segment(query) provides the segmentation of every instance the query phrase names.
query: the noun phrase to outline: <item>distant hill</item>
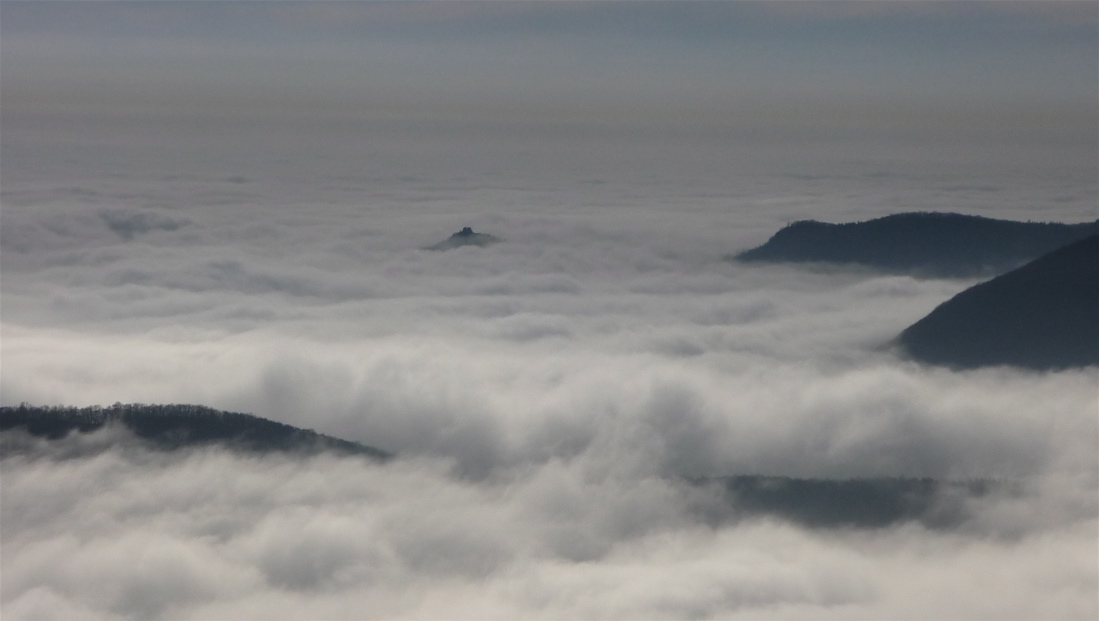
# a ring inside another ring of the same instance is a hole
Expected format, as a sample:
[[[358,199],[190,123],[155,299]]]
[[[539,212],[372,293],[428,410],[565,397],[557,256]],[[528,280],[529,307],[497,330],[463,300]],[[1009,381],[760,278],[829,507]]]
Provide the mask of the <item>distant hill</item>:
[[[748,517],[769,516],[816,528],[878,528],[911,521],[932,528],[953,527],[969,518],[966,500],[994,493],[1013,493],[1012,483],[993,480],[943,481],[926,478],[885,477],[854,479],[819,479],[750,475],[741,475],[700,481],[718,483],[739,515]]]
[[[889,272],[935,277],[967,277],[1002,273],[1048,252],[1099,231],[1099,222],[1076,224],[1020,222],[949,213],[922,213],[898,214],[862,222],[834,224],[809,220],[792,223],[779,231],[763,245],[726,258],[748,262],[820,262],[863,265]]]
[[[311,453],[326,451],[362,455],[378,459],[386,459],[391,455],[378,449],[247,414],[226,412],[195,405],[170,405],[116,404],[110,407],[37,407],[24,405],[0,408],[0,432],[20,429],[36,437],[59,439],[72,432],[89,433],[110,425],[122,425],[135,435],[157,448],[168,450],[199,445],[220,444],[231,448],[250,451],[291,451]]]
[[[1099,364],[1099,235],[1094,235],[1045,255],[1017,269],[963,291],[902,332],[898,341],[913,358],[925,362],[963,368],[997,365],[1011,365],[1034,369],[1051,369]]]
[[[426,250],[443,251],[464,246],[475,246],[484,247],[501,241],[499,238],[489,234],[475,232],[469,227],[465,227],[460,231],[453,234],[447,239],[426,248]]]
[[[750,475],[689,479],[696,485],[716,485],[733,511],[717,519],[764,517],[782,519],[814,528],[879,528],[905,522],[917,522],[929,528],[952,528],[970,518],[967,500],[995,493],[1013,493],[1012,482],[986,480],[946,481],[923,478],[816,479]],[[384,451],[246,414],[220,411],[197,405],[169,405],[117,404],[109,407],[41,407],[24,405],[0,409],[0,448],[5,454],[16,453],[28,446],[25,436],[57,440],[73,434],[87,434],[115,425],[122,426],[147,447],[163,450],[219,445],[238,451],[261,452],[275,451],[309,455],[327,451],[384,460],[392,456]]]

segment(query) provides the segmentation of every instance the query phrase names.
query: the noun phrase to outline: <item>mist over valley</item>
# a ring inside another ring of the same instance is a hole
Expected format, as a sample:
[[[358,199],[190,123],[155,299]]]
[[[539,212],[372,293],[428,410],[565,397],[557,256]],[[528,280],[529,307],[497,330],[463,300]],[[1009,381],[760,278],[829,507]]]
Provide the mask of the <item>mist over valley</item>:
[[[939,308],[1064,244],[949,273],[835,261],[728,261],[800,223],[866,223],[930,213],[1085,231],[1096,222],[1095,15],[1088,3],[936,4],[829,3],[837,14],[804,4],[294,3],[38,4],[0,3],[4,72],[0,143],[0,363],[0,615],[5,619],[681,619],[1094,618],[1099,611],[1099,378],[1096,365],[934,364],[906,354],[897,337]]]

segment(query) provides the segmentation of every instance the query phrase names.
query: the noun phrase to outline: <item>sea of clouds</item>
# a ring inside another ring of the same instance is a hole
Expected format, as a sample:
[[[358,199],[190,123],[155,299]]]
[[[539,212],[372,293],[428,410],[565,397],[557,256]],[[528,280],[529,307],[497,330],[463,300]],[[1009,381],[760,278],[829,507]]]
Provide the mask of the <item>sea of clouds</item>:
[[[371,126],[89,120],[67,124],[31,115],[6,123],[3,145],[2,404],[195,403],[267,417],[395,452],[398,459],[383,465],[357,457],[236,454],[215,448],[154,454],[103,433],[3,456],[0,495],[0,608],[5,619],[454,618],[1094,618],[1099,611],[1099,475],[1096,369],[1035,373],[1002,368],[957,372],[904,361],[889,341],[908,325],[975,281],[931,280],[822,266],[738,265],[721,257],[763,242],[786,222],[807,218],[845,222],[913,210],[946,210],[994,217],[1077,222],[1095,218],[1094,160],[1047,146],[1028,154],[984,144],[937,150],[918,144],[827,143],[640,130]],[[947,529],[907,523],[876,529],[812,529],[775,519],[745,518],[720,492],[686,479],[738,474],[849,478],[889,476],[1009,480],[1019,492],[971,499],[968,520]],[[495,246],[438,252],[422,250],[465,226],[504,238]],[[102,450],[72,451],[72,443],[98,444]]]

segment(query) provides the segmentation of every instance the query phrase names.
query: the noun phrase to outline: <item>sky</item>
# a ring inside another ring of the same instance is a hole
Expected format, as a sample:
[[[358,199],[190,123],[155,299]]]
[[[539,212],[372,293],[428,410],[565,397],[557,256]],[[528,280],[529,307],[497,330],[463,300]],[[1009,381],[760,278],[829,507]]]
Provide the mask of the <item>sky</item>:
[[[1099,8],[1092,2],[491,2],[5,2],[0,19],[0,404],[194,403],[253,414],[382,448],[399,456],[385,466],[349,457],[242,456],[216,449],[154,454],[108,433],[2,455],[0,494],[0,616],[9,619],[367,618],[975,618],[1094,619],[1099,611],[1099,429],[1096,368],[1037,373],[1005,368],[952,371],[907,361],[891,344],[900,331],[978,280],[917,278],[835,266],[747,265],[724,260],[796,220],[855,221],[908,211],[948,211],[1018,220],[1093,222],[1099,202]],[[872,529],[824,529],[743,516],[732,501],[685,478],[738,474],[833,478],[889,476],[1008,480],[1017,492],[964,499],[968,520],[948,528],[908,522]],[[424,251],[466,225],[503,240],[487,248]]]
[[[799,2],[597,3],[542,2],[372,3],[338,2],[264,3],[232,2],[45,3],[5,2],[3,26],[6,109],[66,109],[100,113],[173,112],[204,116],[253,116],[453,119],[544,123],[632,121],[647,125],[678,124],[749,131],[963,131],[1036,133],[1093,143],[1097,11],[1089,2]]]

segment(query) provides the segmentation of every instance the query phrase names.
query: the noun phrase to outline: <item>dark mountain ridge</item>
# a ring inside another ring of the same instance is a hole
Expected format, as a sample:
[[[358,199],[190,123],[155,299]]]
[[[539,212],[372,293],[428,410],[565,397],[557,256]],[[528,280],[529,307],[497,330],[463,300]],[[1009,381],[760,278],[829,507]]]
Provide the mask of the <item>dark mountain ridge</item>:
[[[747,262],[815,262],[864,265],[884,271],[931,277],[969,277],[1002,273],[1046,253],[1099,231],[1099,221],[1077,224],[1022,222],[940,212],[916,212],[891,215],[874,220],[837,224],[808,220],[795,222],[778,231],[765,244],[726,258]]]
[[[968,502],[995,493],[1013,493],[1010,482],[979,480],[959,482],[920,478],[816,479],[755,475],[741,475],[688,480],[695,485],[714,485],[728,504],[707,520],[767,518],[785,520],[813,528],[879,528],[913,521],[929,528],[952,528],[970,519]],[[109,407],[41,407],[24,405],[0,408],[0,456],[6,457],[28,449],[26,436],[61,442],[117,425],[123,427],[145,447],[165,451],[194,447],[223,446],[232,450],[264,453],[274,451],[308,455],[329,451],[347,455],[359,455],[382,461],[392,456],[384,451],[246,414],[220,411],[197,405],[171,405],[119,404]],[[130,440],[114,438],[104,446],[91,448],[93,452]],[[80,450],[68,456],[87,455]]]
[[[982,479],[963,481],[947,481],[928,478],[888,477],[842,479],[821,479],[755,475],[740,475],[699,481],[719,485],[738,515],[744,517],[772,517],[816,528],[880,528],[906,522],[917,522],[928,528],[952,528],[971,518],[968,501],[996,494],[1014,495],[1019,492],[1017,483],[1009,481]]]
[[[426,250],[443,251],[465,246],[473,246],[484,247],[502,241],[498,237],[488,234],[475,232],[469,227],[466,227],[453,234],[447,239],[426,248]]]
[[[960,368],[1000,365],[1010,365],[1039,370],[1086,366],[1099,364],[1099,235],[1093,235],[1041,257],[1019,268],[963,291],[902,332],[897,339],[909,356],[920,361]]]
[[[116,404],[110,407],[37,407],[24,405],[0,408],[0,432],[20,429],[32,436],[56,440],[73,433],[90,433],[111,425],[121,425],[137,437],[158,449],[171,450],[185,447],[217,444],[240,450],[260,452],[275,451],[293,451],[311,453],[326,451],[366,456],[377,459],[387,459],[391,455],[378,449],[247,414],[222,411],[195,405]]]

